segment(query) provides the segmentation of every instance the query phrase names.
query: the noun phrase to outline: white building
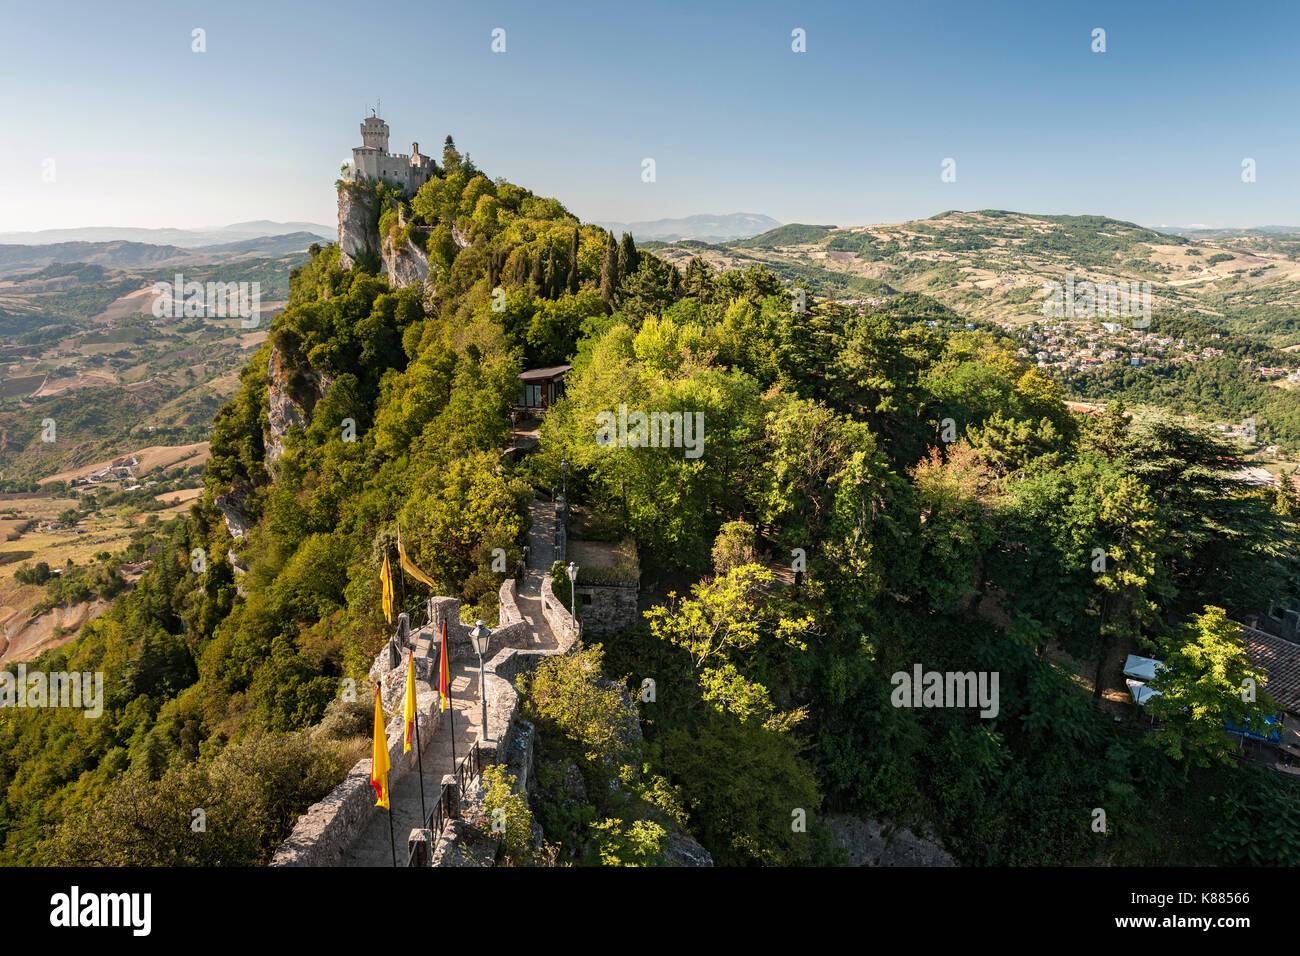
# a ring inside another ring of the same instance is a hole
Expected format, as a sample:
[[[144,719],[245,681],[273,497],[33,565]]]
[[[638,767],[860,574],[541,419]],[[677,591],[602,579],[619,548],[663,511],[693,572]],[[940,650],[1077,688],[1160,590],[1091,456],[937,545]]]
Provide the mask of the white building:
[[[363,145],[353,148],[353,162],[344,174],[345,178],[361,181],[368,178],[387,182],[413,194],[433,176],[435,169],[433,159],[419,153],[418,142],[413,142],[411,154],[393,154],[388,151],[389,137],[389,125],[373,114],[360,124]]]

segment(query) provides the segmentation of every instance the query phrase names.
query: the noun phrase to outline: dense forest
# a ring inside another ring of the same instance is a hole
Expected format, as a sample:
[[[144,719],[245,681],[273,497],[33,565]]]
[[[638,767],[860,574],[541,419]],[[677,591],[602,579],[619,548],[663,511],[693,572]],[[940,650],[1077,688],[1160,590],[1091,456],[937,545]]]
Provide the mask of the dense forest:
[[[584,650],[583,664],[635,692],[652,676],[658,696],[639,706],[640,744],[581,715],[615,713],[608,694],[544,668],[526,689],[527,708],[544,733],[539,779],[578,755],[589,778],[580,806],[534,805],[546,836],[572,861],[657,863],[670,825],[689,830],[722,865],[840,863],[825,818],[838,811],[925,827],[964,864],[1300,864],[1300,791],[1232,755],[1223,720],[1258,728],[1272,701],[1244,704],[1238,688],[1253,672],[1232,619],[1295,598],[1298,503],[1292,495],[1236,485],[1237,452],[1214,437],[1160,414],[1071,415],[1056,385],[991,333],[924,321],[948,310],[914,294],[865,311],[799,297],[760,267],[716,275],[698,258],[683,271],[573,216],[558,202],[482,174],[448,140],[438,175],[408,201],[372,183],[384,243],[417,242],[430,253],[430,290],[390,288],[371,261],[340,269],[338,247],[317,248],[291,279],[291,301],[215,422],[204,496],[152,551],[153,568],[75,641],[40,657],[38,667],[106,673],[105,716],[89,721],[78,711],[9,710],[0,715],[0,829],[5,863],[263,863],[299,813],[336,783],[366,748],[368,695],[340,699],[343,678],[361,683],[385,638],[377,570],[398,522],[411,556],[472,614],[494,619],[499,576],[490,567],[494,547],[519,560],[533,489],[556,489],[565,458],[570,496],[595,524],[636,542],[643,578],[665,591],[640,625]],[[596,415],[619,408],[704,414],[703,452],[597,443]],[[999,710],[896,707],[891,674],[925,670],[998,673]],[[1155,653],[1173,664],[1154,724],[1143,714],[1099,706],[1101,665],[1123,651]],[[503,459],[521,368],[571,361],[566,397],[546,417],[535,453]],[[276,460],[268,458],[268,365],[275,354],[299,393],[328,381],[305,429],[291,429]],[[231,539],[217,502],[236,502],[251,526],[241,541]],[[193,809],[205,809],[206,832],[191,831]]]

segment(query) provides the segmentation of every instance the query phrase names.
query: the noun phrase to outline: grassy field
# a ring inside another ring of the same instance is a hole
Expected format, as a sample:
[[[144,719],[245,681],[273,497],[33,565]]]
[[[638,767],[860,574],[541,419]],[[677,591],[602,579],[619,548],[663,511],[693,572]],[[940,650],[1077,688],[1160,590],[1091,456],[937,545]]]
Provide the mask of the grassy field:
[[[0,576],[0,661],[28,660],[41,651],[73,637],[82,623],[104,611],[108,603],[98,600],[58,607],[35,618],[33,612],[46,596],[45,587],[17,581],[16,570],[43,561],[53,568],[91,565],[103,551],[116,556],[130,545],[132,532],[155,515],[161,521],[186,513],[203,489],[191,486],[150,496],[167,507],[146,511],[135,505],[121,505],[85,514],[73,525],[52,526],[66,511],[85,506],[78,498],[41,493],[0,495]],[[145,460],[161,470],[179,464],[187,466],[207,458],[206,442],[200,445],[140,450]],[[95,487],[116,490],[121,482]]]

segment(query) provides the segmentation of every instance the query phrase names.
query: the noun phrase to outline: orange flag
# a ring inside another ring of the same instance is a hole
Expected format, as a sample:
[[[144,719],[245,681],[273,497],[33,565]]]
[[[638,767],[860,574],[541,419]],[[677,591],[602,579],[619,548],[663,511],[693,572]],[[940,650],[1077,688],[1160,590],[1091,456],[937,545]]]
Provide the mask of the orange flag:
[[[388,746],[382,708],[380,687],[376,686],[376,692],[373,735],[372,744],[372,766],[371,783],[375,790],[378,798],[375,805],[389,809],[389,771],[390,767]]]
[[[440,709],[445,712],[448,708],[449,675],[447,630],[445,618],[442,623],[440,658],[440,694],[441,700]]]

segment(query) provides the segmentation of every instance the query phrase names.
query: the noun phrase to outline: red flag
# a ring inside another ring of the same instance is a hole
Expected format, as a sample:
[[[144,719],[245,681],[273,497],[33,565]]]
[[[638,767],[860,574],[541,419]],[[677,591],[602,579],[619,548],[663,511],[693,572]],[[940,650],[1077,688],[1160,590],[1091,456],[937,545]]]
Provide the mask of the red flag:
[[[440,658],[440,684],[439,688],[441,700],[440,709],[445,712],[448,708],[449,675],[447,629],[445,618],[442,623]]]

